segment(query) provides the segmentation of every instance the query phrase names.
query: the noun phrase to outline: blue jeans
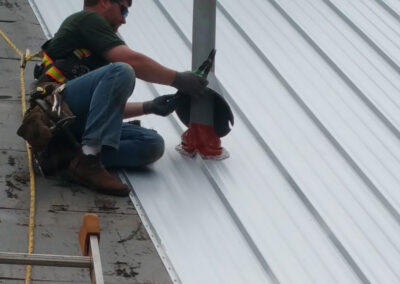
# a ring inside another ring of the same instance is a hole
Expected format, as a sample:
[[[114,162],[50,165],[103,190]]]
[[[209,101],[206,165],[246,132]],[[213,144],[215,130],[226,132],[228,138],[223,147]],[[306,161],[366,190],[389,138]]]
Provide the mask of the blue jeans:
[[[71,128],[78,141],[85,145],[102,145],[102,158],[103,164],[107,167],[138,167],[146,165],[157,160],[163,155],[164,149],[164,140],[156,131],[138,126],[122,122],[125,105],[135,86],[135,74],[130,65],[123,63],[113,63],[100,68],[67,82],[64,94],[64,98],[77,118]]]

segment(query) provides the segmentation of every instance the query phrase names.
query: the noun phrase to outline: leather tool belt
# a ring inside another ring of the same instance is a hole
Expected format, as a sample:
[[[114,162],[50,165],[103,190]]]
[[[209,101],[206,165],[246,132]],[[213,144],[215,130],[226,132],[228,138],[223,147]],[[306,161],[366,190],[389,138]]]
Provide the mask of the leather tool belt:
[[[35,152],[43,151],[58,131],[62,131],[75,120],[75,117],[67,104],[63,99],[63,91],[65,87],[65,84],[53,83],[44,83],[37,86],[36,91],[30,94],[30,106],[24,115],[22,124],[17,131],[17,134],[26,140],[32,147]]]

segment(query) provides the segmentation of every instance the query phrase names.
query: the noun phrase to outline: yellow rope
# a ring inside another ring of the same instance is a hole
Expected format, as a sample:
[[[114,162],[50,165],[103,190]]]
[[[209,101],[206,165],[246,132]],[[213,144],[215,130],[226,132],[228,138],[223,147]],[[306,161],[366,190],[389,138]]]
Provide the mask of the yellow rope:
[[[22,52],[18,50],[18,49],[7,37],[3,32],[4,31],[0,30],[0,34],[3,38],[10,46],[11,47],[15,50],[18,55],[22,58],[23,56]]]
[[[30,204],[29,225],[29,229],[28,252],[29,254],[33,253],[34,245],[34,237],[35,215],[35,179],[33,167],[32,157],[32,153],[29,144],[25,142],[26,146],[28,159],[28,164],[30,176]],[[24,67],[21,67],[20,69],[21,91],[22,105],[22,109],[23,115],[26,111],[25,85],[24,74]],[[26,269],[25,284],[29,284],[31,277],[31,269],[32,271],[31,265],[28,265]]]
[[[32,153],[30,147],[28,143],[26,143],[26,146],[28,158],[28,163],[30,178],[30,205],[29,228],[28,253],[30,254],[33,253],[34,243],[34,237],[35,215],[35,178],[32,163]],[[26,61],[30,60],[34,56],[28,57],[28,54],[24,55],[6,36],[0,28],[0,34],[3,38],[15,51],[21,58],[20,71],[21,94],[22,106],[22,115],[26,112],[25,84],[24,75],[24,70]],[[31,265],[28,265],[26,269],[25,284],[29,284],[31,280]]]

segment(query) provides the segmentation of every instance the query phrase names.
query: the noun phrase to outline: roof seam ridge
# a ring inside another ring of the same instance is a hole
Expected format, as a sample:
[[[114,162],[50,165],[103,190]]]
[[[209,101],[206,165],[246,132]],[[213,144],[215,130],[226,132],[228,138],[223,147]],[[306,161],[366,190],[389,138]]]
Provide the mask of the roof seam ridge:
[[[177,32],[178,34],[182,39],[187,47],[190,49],[192,48],[192,44],[189,38],[187,38],[183,31],[176,22],[168,11],[162,3],[158,0],[154,0],[154,1],[157,6],[161,11],[163,15],[167,18],[168,21],[173,27]]]
[[[311,118],[318,127],[327,137],[335,147],[344,157],[350,164],[359,176],[363,179],[374,194],[383,204],[392,215],[397,222],[400,223],[400,215],[396,210],[367,176],[359,167],[357,164],[311,110],[279,72],[269,60],[263,55],[265,61],[273,72],[293,97]],[[369,283],[369,281],[362,271],[327,225],[316,209],[313,206],[298,186],[294,183],[296,192],[307,206],[322,227],[330,231],[328,235],[359,277],[364,283]],[[278,11],[318,52],[323,57],[335,67],[336,71],[342,72],[319,47],[278,4],[273,0],[268,0]],[[277,157],[274,158],[277,164],[279,169],[285,171],[285,176],[292,178]],[[348,81],[350,81],[344,73],[343,74]],[[333,234],[334,239],[332,239],[330,234]],[[304,195],[303,199],[299,194]],[[354,88],[358,88],[354,84]]]
[[[319,213],[312,203],[283,164],[279,159],[267,142],[262,138],[261,134],[257,131],[248,118],[247,118],[236,104],[233,104],[234,109],[239,115],[242,119],[244,123],[247,127],[253,134],[260,145],[271,159],[288,182],[291,186],[291,187],[302,202],[331,241],[338,250],[343,256],[350,265],[355,273],[360,278],[363,283],[370,283],[367,278],[333,232],[327,223]]]
[[[382,6],[386,11],[398,21],[400,22],[400,15],[387,4],[382,0],[375,0],[378,4]]]
[[[260,250],[243,223],[233,208],[218,184],[212,175],[211,172],[204,161],[198,160],[202,169],[202,170],[211,184],[219,198],[241,233],[258,260],[259,260],[263,268],[273,282],[278,284],[282,282],[280,282]]]
[[[400,130],[390,118],[385,115],[381,109],[375,104],[371,100],[345,73],[322,49],[291,17],[287,14],[281,6],[279,6],[275,0],[268,0],[279,12],[293,27],[311,46],[327,63],[338,75],[357,95],[386,126],[400,141]]]
[[[344,247],[323,218],[306,195],[274,152],[256,129],[251,122],[236,103],[235,101],[228,96],[227,99],[235,111],[243,121],[243,122],[249,130],[255,137],[256,140],[268,155],[291,186],[291,187],[302,202],[334,245],[347,261],[363,283],[370,283],[370,282]],[[275,75],[281,81],[284,86],[294,97],[299,97],[295,92],[269,60],[265,58],[269,67]],[[311,113],[312,117],[316,116],[305,106],[309,111],[305,113]],[[299,98],[300,104],[306,105]]]
[[[364,172],[336,138],[331,133],[327,128],[318,118],[297,93],[284,78],[270,61],[268,65],[273,72],[296,101],[314,122],[317,126],[331,142],[337,150],[348,161],[351,166],[371,190],[377,198],[386,208],[394,218],[399,225],[400,223],[400,214],[384,195],[380,191],[379,189]],[[281,14],[305,39],[331,66],[340,76],[357,94],[365,96],[362,92],[329,57],[306,33],[284,10],[275,0],[268,0]],[[400,138],[400,133],[394,125],[396,131],[395,133],[398,138]],[[368,99],[368,102],[372,103]],[[379,112],[382,116],[384,115]]]
[[[334,4],[329,0],[323,0],[330,9],[335,13],[348,25],[368,44],[398,73],[400,74],[400,66],[387,54],[370,38],[348,17]]]
[[[377,186],[373,183],[339,142],[335,138],[325,126],[317,117],[296,92],[284,78],[273,64],[265,55],[256,44],[238,24],[227,11],[219,1],[218,6],[224,15],[228,20],[246,40],[256,53],[288,91],[295,100],[314,122],[317,126],[331,142],[334,146],[349,163],[355,171],[371,190],[374,194],[392,215],[396,221],[400,224],[400,214],[395,208],[380,191]],[[278,11],[305,39],[327,62],[339,75],[362,99],[386,125],[393,131],[396,136],[400,139],[400,132],[389,120],[367,97],[322,50],[280,6],[273,0],[269,0],[271,3]],[[255,128],[236,104],[233,99],[232,100],[228,94],[227,98],[231,105],[235,106],[236,111],[244,121],[248,121],[247,126],[252,133],[257,137],[257,141],[263,143],[264,141]]]
[[[209,169],[207,167],[204,162],[200,161],[200,165],[204,173],[211,184],[214,190],[224,206],[236,225],[256,257],[260,262],[265,272],[266,272],[273,282],[279,284],[280,282],[276,276],[268,263],[259,250],[257,246],[253,240],[238,216],[230,205],[222,191],[219,187],[218,184],[212,176]],[[169,117],[179,135],[183,130],[175,117]],[[159,94],[153,84],[149,84],[149,88],[155,97]],[[222,92],[227,92],[222,86],[222,84],[218,84],[223,88]]]
[[[383,122],[394,134],[400,141],[400,130],[391,119],[384,114],[368,97],[368,96],[361,91],[349,78],[333,61],[328,55],[324,53],[320,47],[294,22],[286,12],[284,12],[283,17],[289,21],[289,22],[318,53],[346,83],[359,97]],[[257,45],[247,34],[232,17],[219,1],[217,4],[217,6],[228,20],[242,36],[243,36],[250,46],[266,65],[272,70],[271,67],[272,63],[269,61],[261,50]]]

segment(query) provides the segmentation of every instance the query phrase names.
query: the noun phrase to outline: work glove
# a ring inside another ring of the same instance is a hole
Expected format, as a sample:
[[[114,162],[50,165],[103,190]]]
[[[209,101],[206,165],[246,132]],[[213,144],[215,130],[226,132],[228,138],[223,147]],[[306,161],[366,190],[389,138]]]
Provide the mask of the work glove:
[[[166,116],[172,113],[175,109],[176,104],[176,100],[175,95],[165,95],[157,97],[153,100],[144,102],[143,105],[143,113],[146,114],[154,114],[162,116]]]
[[[201,95],[201,93],[207,85],[208,84],[208,80],[195,74],[190,71],[187,71],[183,72],[177,72],[173,84],[172,82],[172,86],[176,88],[183,93],[188,95],[197,97]]]

